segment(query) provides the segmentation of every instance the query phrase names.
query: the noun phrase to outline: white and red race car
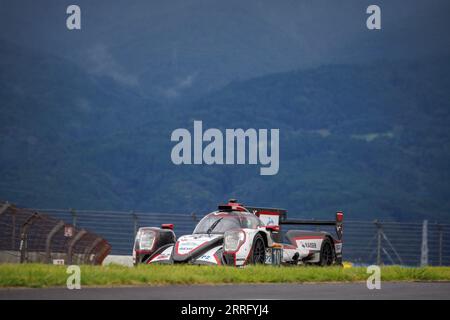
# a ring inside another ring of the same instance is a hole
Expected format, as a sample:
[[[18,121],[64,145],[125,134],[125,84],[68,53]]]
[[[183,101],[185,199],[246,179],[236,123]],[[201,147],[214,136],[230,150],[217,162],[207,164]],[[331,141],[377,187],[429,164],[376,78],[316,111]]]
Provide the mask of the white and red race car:
[[[284,264],[297,265],[301,264],[336,265],[342,264],[342,249],[343,215],[340,211],[336,213],[336,219],[331,221],[309,220],[286,220],[286,210],[245,206],[232,199],[225,205],[219,205],[218,210],[208,214],[200,220],[192,234],[182,236],[177,239],[173,230],[173,224],[164,224],[160,227],[143,227],[138,230],[135,240],[133,251],[133,259],[135,264],[170,263],[182,263],[243,266],[249,264]],[[285,235],[285,243],[281,241],[280,225],[323,225],[334,226],[336,236],[324,231],[292,230],[287,231]]]

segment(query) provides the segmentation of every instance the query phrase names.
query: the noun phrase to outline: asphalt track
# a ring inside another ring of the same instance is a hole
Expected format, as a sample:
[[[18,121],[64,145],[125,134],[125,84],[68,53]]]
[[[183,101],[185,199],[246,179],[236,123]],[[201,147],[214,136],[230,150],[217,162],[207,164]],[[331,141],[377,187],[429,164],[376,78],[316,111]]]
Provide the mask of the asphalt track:
[[[181,300],[185,299],[202,300],[211,299],[215,300],[254,299],[293,299],[297,300],[314,299],[386,299],[390,300],[415,299],[450,299],[450,282],[407,282],[389,283],[382,283],[380,290],[368,290],[365,283],[337,283],[315,284],[278,284],[242,285],[192,285],[132,287],[86,287],[79,290],[71,290],[64,288],[31,289],[27,288],[0,289],[0,300],[11,299],[51,299],[84,299],[88,300],[97,299],[137,299],[156,300],[160,299]]]

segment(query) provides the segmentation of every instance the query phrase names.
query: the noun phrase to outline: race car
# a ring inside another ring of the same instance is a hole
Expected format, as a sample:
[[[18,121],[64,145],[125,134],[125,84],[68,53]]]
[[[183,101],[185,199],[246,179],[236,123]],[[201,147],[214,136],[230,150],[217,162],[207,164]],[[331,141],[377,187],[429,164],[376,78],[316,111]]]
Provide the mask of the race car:
[[[192,234],[177,238],[173,230],[174,224],[164,224],[160,227],[140,227],[135,238],[133,253],[134,265],[141,264],[166,263],[173,264],[182,263],[219,265],[244,266],[250,264],[277,264],[290,265],[313,264],[325,266],[342,264],[343,213],[338,211],[334,220],[327,221],[315,220],[288,220],[286,210],[282,209],[254,207],[240,204],[232,198],[227,204],[218,206],[217,210],[206,215],[199,221]],[[333,226],[335,235],[324,231],[296,230],[289,230],[285,234],[282,242],[281,225],[300,225]]]

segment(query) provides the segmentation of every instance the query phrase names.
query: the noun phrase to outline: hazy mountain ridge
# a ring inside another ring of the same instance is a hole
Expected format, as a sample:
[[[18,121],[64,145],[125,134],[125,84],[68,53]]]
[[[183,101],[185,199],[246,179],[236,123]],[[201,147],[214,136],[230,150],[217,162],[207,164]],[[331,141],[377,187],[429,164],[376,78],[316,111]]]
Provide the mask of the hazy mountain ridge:
[[[165,212],[205,212],[213,209],[218,202],[234,197],[251,204],[286,207],[294,215],[327,217],[338,209],[345,210],[352,219],[385,218],[403,220],[431,219],[442,220],[447,218],[450,207],[450,158],[449,137],[450,65],[448,57],[412,63],[375,63],[368,65],[330,65],[314,69],[273,74],[244,81],[236,81],[194,102],[161,105],[150,97],[143,97],[130,86],[120,86],[109,78],[90,73],[68,61],[3,43],[0,50],[0,94],[3,125],[0,129],[1,165],[0,197],[24,206],[156,211]],[[278,175],[271,177],[260,176],[258,166],[174,166],[170,159],[170,132],[179,127],[192,128],[193,120],[202,120],[205,128],[280,128],[280,170]]]
[[[70,31],[65,27],[66,9],[72,2],[65,0],[48,0],[45,6],[33,0],[22,0],[14,2],[0,2],[0,38],[68,60],[91,72],[122,84],[130,85],[143,96],[156,98],[163,103],[196,99],[237,79],[247,79],[271,73],[338,63],[366,63],[380,59],[416,59],[437,53],[450,54],[450,43],[446,35],[450,25],[447,15],[450,4],[445,0],[426,2],[419,0],[409,0],[407,5],[401,1],[380,0],[376,3],[383,9],[383,32],[370,32],[365,25],[367,7],[372,3],[367,0],[348,0],[339,2],[300,0],[283,0],[274,2],[270,0],[243,1],[201,0],[137,0],[133,1],[81,0],[77,1],[82,13],[82,30]]]

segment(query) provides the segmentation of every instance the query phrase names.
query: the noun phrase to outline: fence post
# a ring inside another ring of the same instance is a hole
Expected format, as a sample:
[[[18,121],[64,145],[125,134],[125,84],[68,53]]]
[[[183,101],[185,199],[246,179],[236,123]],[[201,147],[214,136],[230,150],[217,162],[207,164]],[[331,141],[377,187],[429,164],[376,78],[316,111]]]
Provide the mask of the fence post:
[[[90,256],[92,252],[95,248],[103,239],[99,237],[97,237],[92,243],[90,246],[87,246],[84,252],[85,257],[84,258],[84,263],[86,263],[88,262],[92,264],[90,260]]]
[[[14,252],[15,251],[16,245],[16,210],[12,209],[14,210],[11,210],[12,214],[12,226],[11,243],[11,248]]]
[[[132,219],[133,217],[134,229],[134,237],[132,238],[136,237],[138,226],[138,218],[135,212],[133,211],[131,211]]]
[[[103,245],[101,247],[99,251],[95,254],[93,263],[94,265],[98,263],[98,264],[102,264],[102,263],[107,255],[108,255],[111,249],[110,245],[104,240],[102,240]]]
[[[428,234],[428,221],[426,220],[423,221],[422,236],[421,256],[420,265],[421,267],[429,265],[428,264]]]
[[[22,226],[21,234],[20,249],[20,263],[22,263],[26,262],[27,258],[27,243],[28,231],[29,225],[30,227],[33,222],[33,220],[40,216],[36,212],[29,217],[27,219]]]
[[[70,242],[68,247],[67,260],[67,264],[70,265],[72,264],[72,260],[73,248],[75,245],[87,232],[87,231],[83,229],[81,230],[80,230]]]
[[[46,253],[47,263],[51,263],[51,241],[53,237],[59,230],[63,228],[65,224],[64,221],[61,221],[55,225],[52,229],[47,236],[46,241]]]
[[[443,228],[441,224],[438,224],[439,242],[439,266],[442,266],[442,262],[443,240]]]
[[[72,224],[75,228],[77,224],[77,215],[75,209],[72,209],[71,207],[70,211],[72,216]]]
[[[11,205],[7,202],[5,202],[0,209],[0,215],[4,213],[10,206]]]
[[[382,227],[378,220],[375,220],[374,222],[377,229],[377,265],[380,266],[381,264],[381,251],[382,233]]]
[[[12,211],[11,209],[12,215],[12,228],[11,245],[11,250],[15,251],[15,217],[15,212],[14,207]],[[10,204],[6,201],[2,206],[0,209],[0,215],[1,215],[8,210],[7,209],[10,207]]]

